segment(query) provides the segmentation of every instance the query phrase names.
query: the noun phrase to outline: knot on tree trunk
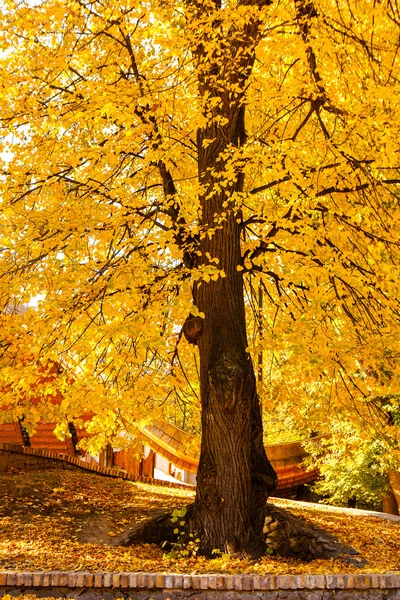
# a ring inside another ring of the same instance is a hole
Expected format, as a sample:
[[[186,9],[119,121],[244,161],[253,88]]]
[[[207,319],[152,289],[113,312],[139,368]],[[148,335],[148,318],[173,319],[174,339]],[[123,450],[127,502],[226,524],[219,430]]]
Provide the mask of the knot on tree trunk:
[[[203,318],[189,314],[189,316],[187,317],[183,326],[183,333],[187,341],[191,344],[197,345],[197,342],[200,337],[202,333],[203,327]]]
[[[241,402],[243,393],[244,379],[246,374],[243,364],[240,360],[240,357],[232,356],[232,349],[228,352],[221,352],[219,356],[215,359],[209,372],[209,383],[225,412],[229,414],[235,409],[236,404]]]

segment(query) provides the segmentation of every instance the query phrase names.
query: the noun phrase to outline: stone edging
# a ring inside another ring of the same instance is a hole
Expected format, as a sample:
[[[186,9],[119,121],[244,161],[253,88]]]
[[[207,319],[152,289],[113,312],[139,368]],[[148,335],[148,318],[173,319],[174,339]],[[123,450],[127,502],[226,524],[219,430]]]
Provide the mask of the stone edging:
[[[121,469],[103,467],[96,464],[86,462],[76,457],[67,454],[54,452],[49,450],[27,447],[14,443],[0,443],[0,452],[3,451],[18,454],[20,454],[57,461],[61,463],[73,465],[81,469],[94,472],[101,475],[122,479],[135,482],[136,481],[146,483],[178,488],[195,489],[195,486],[188,484],[175,483],[164,480],[157,479],[145,476],[133,474]]]
[[[18,572],[6,571],[0,573],[0,588],[37,588],[46,589],[65,587],[71,588],[102,589],[108,588],[124,590],[151,589],[200,591],[211,590],[227,591],[232,590],[240,591],[291,590],[374,589],[400,589],[400,573],[376,574],[336,574],[314,575],[234,575],[212,574],[194,575],[150,573],[101,573],[79,572]]]

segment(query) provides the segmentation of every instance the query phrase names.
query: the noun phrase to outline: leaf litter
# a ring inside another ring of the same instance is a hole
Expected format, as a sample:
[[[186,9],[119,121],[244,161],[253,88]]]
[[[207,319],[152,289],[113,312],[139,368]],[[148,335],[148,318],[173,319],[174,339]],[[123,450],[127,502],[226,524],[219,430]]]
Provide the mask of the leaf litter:
[[[211,560],[199,557],[168,558],[163,550],[156,545],[144,544],[127,547],[119,544],[119,538],[135,524],[151,516],[152,512],[162,508],[182,506],[194,500],[194,492],[190,489],[159,486],[108,478],[75,470],[52,470],[0,473],[0,570],[36,571],[150,572],[207,573],[232,573],[277,574],[391,572],[400,571],[400,522],[392,522],[380,518],[345,514],[325,508],[322,512],[312,506],[299,505],[291,501],[274,499],[273,502],[336,535],[341,542],[354,547],[368,563],[363,569],[347,565],[339,560],[316,560],[306,563],[292,559],[266,556],[258,561],[253,561],[221,555]]]

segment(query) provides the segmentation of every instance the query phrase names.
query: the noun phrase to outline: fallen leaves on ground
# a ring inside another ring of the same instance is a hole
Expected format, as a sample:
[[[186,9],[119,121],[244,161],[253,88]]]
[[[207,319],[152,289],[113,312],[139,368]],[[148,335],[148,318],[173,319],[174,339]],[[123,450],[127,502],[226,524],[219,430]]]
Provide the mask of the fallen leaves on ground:
[[[362,569],[346,565],[341,561],[317,560],[307,563],[294,560],[265,556],[258,563],[224,556],[209,560],[197,558],[168,559],[160,547],[146,544],[128,547],[118,545],[118,537],[132,525],[149,516],[154,509],[183,505],[193,500],[194,492],[183,488],[170,488],[107,478],[74,470],[44,470],[0,474],[0,570],[31,571],[41,570],[125,572],[238,573],[253,573],[258,574],[277,573],[298,574],[303,573],[384,572],[400,570],[400,523],[378,518],[349,515],[305,505],[300,506],[294,502],[274,500],[279,505],[333,533],[344,543],[355,547],[369,564]]]
[[[16,596],[12,596],[9,594],[4,594],[6,595],[2,596],[2,600],[37,600],[37,596],[33,594],[23,594]],[[59,598],[52,597],[48,596],[46,596],[46,600],[59,600]]]

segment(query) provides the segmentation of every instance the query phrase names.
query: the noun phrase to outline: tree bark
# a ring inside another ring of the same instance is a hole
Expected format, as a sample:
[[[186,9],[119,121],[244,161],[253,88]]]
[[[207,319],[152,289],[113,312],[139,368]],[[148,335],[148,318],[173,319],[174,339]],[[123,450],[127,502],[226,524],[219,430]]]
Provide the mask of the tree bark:
[[[258,556],[264,552],[265,547],[262,533],[267,497],[276,486],[276,476],[269,462],[264,449],[261,413],[252,361],[246,350],[247,346],[242,274],[236,269],[240,262],[240,247],[239,228],[233,215],[227,218],[223,227],[205,244],[211,256],[218,257],[227,277],[208,283],[202,283],[197,290],[196,305],[205,315],[202,334],[199,339],[202,416],[202,440],[195,506],[194,527],[201,540],[201,553],[209,555],[215,550],[231,554]]]
[[[396,498],[393,491],[388,490],[383,494],[382,503],[383,505],[381,510],[385,513],[395,515],[399,515],[399,507],[397,503]]]

